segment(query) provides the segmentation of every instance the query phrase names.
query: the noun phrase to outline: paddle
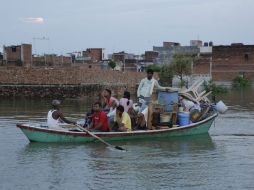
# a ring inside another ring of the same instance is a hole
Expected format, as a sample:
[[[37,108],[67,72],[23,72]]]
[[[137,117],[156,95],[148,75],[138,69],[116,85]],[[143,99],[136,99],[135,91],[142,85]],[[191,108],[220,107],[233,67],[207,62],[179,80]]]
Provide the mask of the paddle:
[[[77,127],[83,131],[87,132],[87,133],[100,141],[110,147],[112,147],[119,150],[125,150],[125,149],[119,146],[114,146],[108,143],[101,138],[94,134],[88,130],[84,128],[77,124],[76,125]]]

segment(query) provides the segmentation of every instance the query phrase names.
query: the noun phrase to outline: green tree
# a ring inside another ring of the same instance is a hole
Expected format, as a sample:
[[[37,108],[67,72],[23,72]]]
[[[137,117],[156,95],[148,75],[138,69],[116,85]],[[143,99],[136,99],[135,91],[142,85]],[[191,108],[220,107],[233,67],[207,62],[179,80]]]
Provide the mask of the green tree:
[[[147,68],[147,69],[151,69],[155,72],[160,72],[161,67],[157,64],[150,64],[152,65],[148,65]]]
[[[166,64],[162,66],[159,73],[160,81],[161,85],[164,86],[171,86],[172,84],[173,75],[173,71],[171,67],[171,65],[167,64]]]
[[[185,83],[185,81],[183,79],[184,76],[187,76],[191,74],[191,65],[193,61],[194,58],[193,57],[189,55],[179,54],[174,54],[173,56],[173,60],[171,66],[172,71],[174,75],[178,76],[181,81],[181,88]]]
[[[113,70],[116,66],[116,63],[114,61],[110,60],[108,63],[108,64]]]

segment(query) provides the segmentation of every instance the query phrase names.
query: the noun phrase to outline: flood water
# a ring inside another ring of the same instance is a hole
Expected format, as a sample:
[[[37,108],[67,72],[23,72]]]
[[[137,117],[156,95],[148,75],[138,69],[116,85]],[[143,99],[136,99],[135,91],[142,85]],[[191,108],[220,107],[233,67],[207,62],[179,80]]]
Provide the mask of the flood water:
[[[41,190],[50,189],[54,190],[87,189],[186,189],[254,189],[254,91],[243,91],[239,90],[216,98],[223,100],[229,107],[228,112],[218,117],[208,134],[196,136],[167,139],[144,140],[125,142],[112,142],[112,144],[121,146],[127,149],[127,152],[112,150],[100,143],[74,144],[30,143],[20,130],[16,127],[16,123],[45,123],[47,111],[50,107],[50,100],[0,99],[0,190]],[[91,104],[91,99],[84,100],[64,100],[62,109],[66,117],[81,120]]]

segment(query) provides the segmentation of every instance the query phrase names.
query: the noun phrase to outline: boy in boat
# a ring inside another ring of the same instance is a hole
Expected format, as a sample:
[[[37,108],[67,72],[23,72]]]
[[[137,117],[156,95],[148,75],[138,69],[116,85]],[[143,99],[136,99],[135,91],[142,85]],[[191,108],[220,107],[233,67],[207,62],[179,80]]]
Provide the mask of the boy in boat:
[[[91,124],[88,129],[92,131],[100,131],[105,132],[109,131],[108,126],[108,120],[107,115],[103,110],[102,112],[102,107],[100,102],[95,102],[93,105],[93,110],[94,112],[92,116],[92,120]]]
[[[53,100],[52,103],[52,108],[53,109],[49,110],[47,117],[47,124],[49,128],[58,128],[62,126],[60,125],[67,124],[71,124],[76,125],[76,122],[72,121],[69,120],[65,118],[63,114],[60,110],[60,108],[61,102],[58,100]]]
[[[114,119],[114,121],[115,122],[111,123],[110,130],[122,132],[126,131],[130,131],[132,130],[131,125],[131,121],[130,117],[127,112],[124,111],[124,107],[121,105],[119,105],[116,109],[116,113]]]

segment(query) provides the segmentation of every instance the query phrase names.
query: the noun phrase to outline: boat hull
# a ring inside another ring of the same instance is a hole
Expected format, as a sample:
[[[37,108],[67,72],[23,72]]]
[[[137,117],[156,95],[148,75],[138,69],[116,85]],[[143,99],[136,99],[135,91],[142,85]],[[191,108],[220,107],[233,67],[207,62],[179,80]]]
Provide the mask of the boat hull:
[[[185,126],[173,128],[156,130],[148,130],[125,132],[94,132],[94,134],[102,138],[107,141],[118,141],[140,139],[166,138],[181,136],[187,136],[208,133],[209,129],[211,126],[214,120],[217,116],[217,113],[202,121]],[[65,130],[54,130],[46,128],[31,126],[23,124],[17,124],[17,127],[21,129],[22,131],[31,142],[48,142],[67,143],[71,142],[75,143],[75,142],[79,143],[84,142],[93,142],[98,140],[96,139],[85,132],[76,132]]]

